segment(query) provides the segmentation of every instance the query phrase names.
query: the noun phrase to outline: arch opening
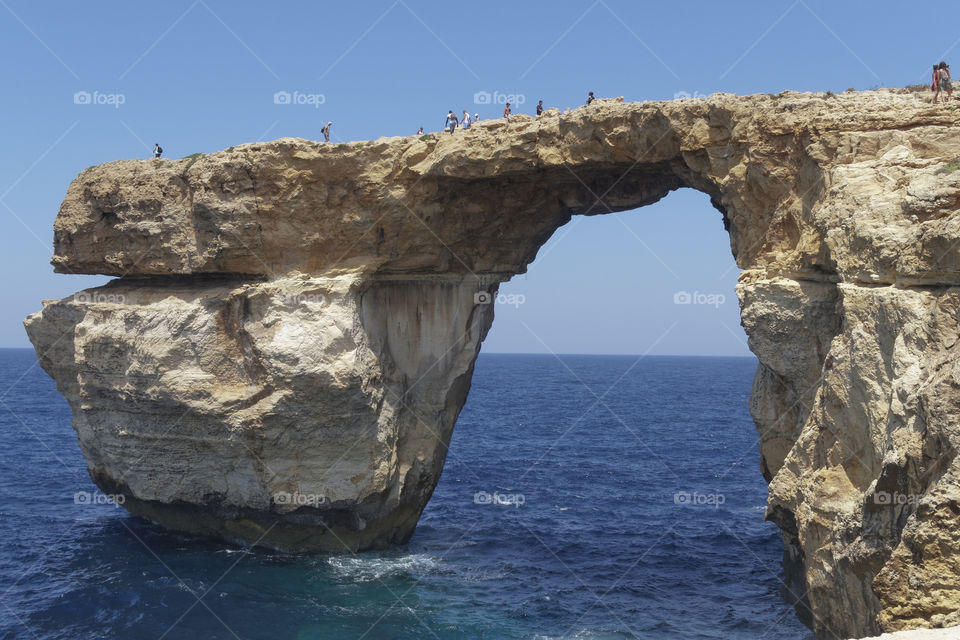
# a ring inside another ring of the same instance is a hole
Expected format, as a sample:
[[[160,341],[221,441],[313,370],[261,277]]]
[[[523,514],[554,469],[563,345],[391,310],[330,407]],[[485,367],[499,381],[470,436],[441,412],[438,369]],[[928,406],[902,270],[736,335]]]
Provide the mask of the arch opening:
[[[776,525],[763,520],[767,492],[756,429],[747,408],[757,360],[748,350],[734,290],[739,272],[721,230],[725,222],[704,193],[682,188],[654,205],[604,216],[576,216],[546,242],[526,272],[501,285],[494,302],[496,318],[482,348],[468,399],[456,424],[443,476],[420,522],[427,534],[416,534],[410,544],[437,543],[447,534],[443,521],[460,523],[481,538],[495,537],[505,549],[533,549],[519,576],[523,584],[549,590],[551,573],[569,566],[601,591],[614,563],[624,567],[613,593],[617,610],[633,611],[615,622],[605,611],[555,612],[578,619],[583,632],[604,619],[623,632],[659,622],[694,637],[706,628],[680,621],[683,609],[720,610],[734,597],[740,630],[731,627],[729,637],[752,637],[785,616],[794,604],[805,605],[784,586],[780,564],[783,547]],[[791,614],[777,629],[783,637],[806,637],[807,629]],[[480,502],[463,507],[465,488]],[[573,548],[583,557],[570,559]],[[686,291],[693,299],[676,299]]]

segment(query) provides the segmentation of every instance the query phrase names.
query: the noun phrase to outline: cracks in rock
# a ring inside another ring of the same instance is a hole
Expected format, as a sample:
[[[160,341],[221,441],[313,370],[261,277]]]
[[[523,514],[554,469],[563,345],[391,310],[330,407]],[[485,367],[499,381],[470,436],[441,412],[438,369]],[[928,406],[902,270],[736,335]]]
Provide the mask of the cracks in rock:
[[[243,379],[253,384],[268,377],[268,373],[265,366],[261,362],[256,349],[254,340],[245,327],[246,320],[251,317],[250,308],[250,298],[247,291],[234,291],[222,301],[212,301],[211,304],[217,305],[217,317],[220,325],[219,329],[227,339],[235,344],[237,353],[241,357],[232,361]]]
[[[244,165],[243,170],[247,173],[252,185],[254,208],[255,206],[258,235],[258,244],[262,252],[264,247],[263,234],[261,211],[259,203],[259,197],[257,191],[257,183],[256,174],[249,165]]]

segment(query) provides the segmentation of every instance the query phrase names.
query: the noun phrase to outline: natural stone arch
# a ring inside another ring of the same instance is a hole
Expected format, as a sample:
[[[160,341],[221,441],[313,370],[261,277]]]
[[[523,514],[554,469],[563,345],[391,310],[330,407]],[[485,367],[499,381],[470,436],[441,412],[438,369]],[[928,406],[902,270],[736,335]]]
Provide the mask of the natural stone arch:
[[[937,171],[960,153],[956,115],[892,92],[866,94],[751,96],[634,104],[606,101],[570,112],[483,122],[466,132],[337,146],[290,139],[240,146],[192,161],[121,161],[87,169],[72,183],[55,224],[56,270],[122,276],[107,286],[46,305],[26,323],[42,364],[71,403],[80,444],[94,480],[109,493],[124,493],[128,510],[174,528],[293,549],[358,550],[407,540],[440,475],[452,427],[469,389],[474,360],[494,316],[473,297],[524,270],[545,240],[572,215],[636,209],[684,185],[706,192],[722,214],[742,277],[737,291],[751,348],[760,361],[751,402],[770,488],[768,515],[783,531],[786,575],[794,592],[808,594],[812,626],[821,634],[858,635],[877,630],[956,622],[960,560],[950,540],[959,521],[954,459],[960,410],[953,372],[958,324],[956,228],[960,174]],[[910,503],[882,503],[886,494],[915,497]]]

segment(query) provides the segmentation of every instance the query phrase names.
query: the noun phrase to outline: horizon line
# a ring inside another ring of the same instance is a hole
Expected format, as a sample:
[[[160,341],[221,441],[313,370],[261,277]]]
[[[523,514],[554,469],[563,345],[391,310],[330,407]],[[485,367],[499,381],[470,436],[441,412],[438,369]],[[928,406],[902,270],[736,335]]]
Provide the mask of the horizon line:
[[[746,355],[728,354],[647,354],[625,353],[594,353],[578,352],[562,353],[540,352],[519,352],[485,351],[481,349],[479,355],[532,355],[555,356],[616,356],[646,358],[649,357],[693,357],[716,358],[757,358],[751,353]],[[0,346],[0,350],[17,350],[36,351],[32,346]]]

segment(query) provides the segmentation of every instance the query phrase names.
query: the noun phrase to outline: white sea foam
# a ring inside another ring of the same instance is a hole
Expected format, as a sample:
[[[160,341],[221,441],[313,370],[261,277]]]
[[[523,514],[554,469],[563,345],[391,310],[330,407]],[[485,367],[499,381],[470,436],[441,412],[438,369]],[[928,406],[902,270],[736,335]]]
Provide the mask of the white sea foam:
[[[407,556],[392,558],[358,557],[352,556],[347,557],[339,556],[329,558],[328,563],[337,574],[357,582],[368,582],[398,575],[428,573],[434,571],[438,564],[436,559],[425,555],[415,554]]]

